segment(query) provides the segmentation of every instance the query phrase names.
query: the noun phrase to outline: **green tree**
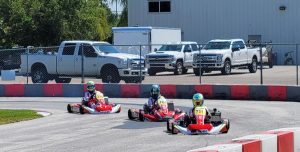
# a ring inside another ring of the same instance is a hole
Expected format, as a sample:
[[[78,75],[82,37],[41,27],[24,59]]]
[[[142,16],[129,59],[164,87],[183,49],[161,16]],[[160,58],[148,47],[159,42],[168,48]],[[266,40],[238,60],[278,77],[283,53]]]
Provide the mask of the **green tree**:
[[[15,44],[26,46],[31,45],[39,46],[40,45],[56,45],[63,40],[79,39],[98,40],[106,40],[110,35],[110,26],[107,19],[107,15],[109,11],[103,1],[95,0],[36,0],[0,0],[0,45],[11,46]]]

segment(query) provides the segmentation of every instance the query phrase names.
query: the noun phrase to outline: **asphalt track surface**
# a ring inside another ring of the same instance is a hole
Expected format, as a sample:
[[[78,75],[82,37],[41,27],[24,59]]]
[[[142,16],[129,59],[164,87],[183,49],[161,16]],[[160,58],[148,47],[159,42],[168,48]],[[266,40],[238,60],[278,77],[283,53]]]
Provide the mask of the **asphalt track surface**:
[[[206,84],[250,84],[255,85],[260,84],[260,69],[258,69],[256,73],[249,73],[249,69],[233,69],[231,75],[222,75],[220,71],[214,71],[210,73],[205,73],[201,78],[201,83]],[[296,66],[275,66],[271,69],[264,65],[263,72],[263,84],[282,85],[296,85]],[[163,72],[159,73],[155,76],[146,76],[144,81],[141,83],[146,84],[151,84],[155,83],[160,84],[187,84],[191,85],[200,84],[200,76],[195,76],[192,69],[190,69],[187,74],[179,75],[174,75],[173,72]],[[0,84],[11,83],[27,83],[27,79],[26,77],[21,76],[17,76],[15,81],[1,81],[0,79]],[[81,76],[76,77],[72,79],[71,83],[81,83]],[[85,78],[85,82],[92,80],[98,83],[102,83],[101,79],[89,78]],[[28,83],[32,83],[29,76]],[[49,81],[49,83],[55,83],[55,81]],[[119,82],[124,84],[124,81]],[[300,74],[299,70],[298,72],[299,76]],[[300,78],[298,78],[298,79],[300,83]]]
[[[287,127],[299,127],[300,121],[300,116],[298,112],[300,109],[299,103],[291,102],[236,101],[224,100],[206,100],[206,105],[210,108],[216,107],[222,112],[222,116],[230,119],[231,123],[231,127],[228,134],[212,135],[194,135],[192,136],[179,134],[174,136],[166,132],[166,123],[160,122],[140,122],[128,120],[127,114],[128,108],[141,108],[147,99],[109,99],[113,102],[122,104],[122,112],[118,114],[92,115],[69,114],[66,110],[67,103],[74,103],[80,101],[80,98],[8,98],[4,97],[0,99],[0,108],[27,109],[42,110],[47,111],[53,114],[46,117],[33,120],[4,125],[0,125],[0,151],[62,151],[108,151],[112,152],[117,151],[134,151],[147,152],[160,151],[164,152],[173,151],[184,151],[201,147],[218,143],[222,143],[238,137],[272,129]],[[175,106],[187,111],[192,104],[190,100],[184,100],[174,99]]]

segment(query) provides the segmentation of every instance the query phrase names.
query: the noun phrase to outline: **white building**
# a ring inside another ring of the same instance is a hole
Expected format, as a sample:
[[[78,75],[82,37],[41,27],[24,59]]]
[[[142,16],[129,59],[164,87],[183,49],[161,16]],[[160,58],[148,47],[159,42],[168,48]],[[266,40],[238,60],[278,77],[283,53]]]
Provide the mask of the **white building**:
[[[261,42],[286,43],[300,43],[300,0],[128,0],[128,20],[129,26],[145,26],[181,28],[183,36],[182,35],[183,40],[196,41],[199,43],[205,43],[210,40],[218,38],[219,39],[242,38],[246,40],[251,39],[261,40]],[[274,47],[274,51],[277,52],[277,62],[281,64],[284,62],[284,54],[289,51],[295,51],[296,48],[294,44],[293,46],[278,46]],[[293,56],[295,61],[295,52],[294,52]],[[300,45],[299,47],[299,53],[300,55]]]

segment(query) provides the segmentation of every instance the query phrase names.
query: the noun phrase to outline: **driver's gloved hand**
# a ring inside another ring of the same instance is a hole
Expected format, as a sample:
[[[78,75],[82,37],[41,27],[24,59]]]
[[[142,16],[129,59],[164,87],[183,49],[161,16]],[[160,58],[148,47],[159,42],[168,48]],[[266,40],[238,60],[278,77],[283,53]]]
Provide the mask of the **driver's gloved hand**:
[[[91,104],[91,108],[94,109],[96,108],[96,104],[92,103],[94,104]]]

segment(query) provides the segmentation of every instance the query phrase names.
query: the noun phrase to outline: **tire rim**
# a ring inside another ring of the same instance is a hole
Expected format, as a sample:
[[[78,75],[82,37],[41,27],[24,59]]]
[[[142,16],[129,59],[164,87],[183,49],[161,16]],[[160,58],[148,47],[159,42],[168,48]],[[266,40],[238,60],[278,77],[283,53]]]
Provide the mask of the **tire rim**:
[[[257,65],[256,60],[253,60],[252,66],[254,71],[258,70],[257,69]]]
[[[178,62],[177,65],[177,71],[180,75],[181,74],[183,70],[182,71],[182,66],[181,62]]]
[[[225,68],[226,73],[229,74],[230,72],[230,65],[227,61]]]
[[[112,75],[107,75],[107,77],[106,77],[109,83],[110,82],[112,81]]]
[[[36,71],[34,75],[33,80],[39,83],[43,82],[42,81],[43,75],[41,71]]]

